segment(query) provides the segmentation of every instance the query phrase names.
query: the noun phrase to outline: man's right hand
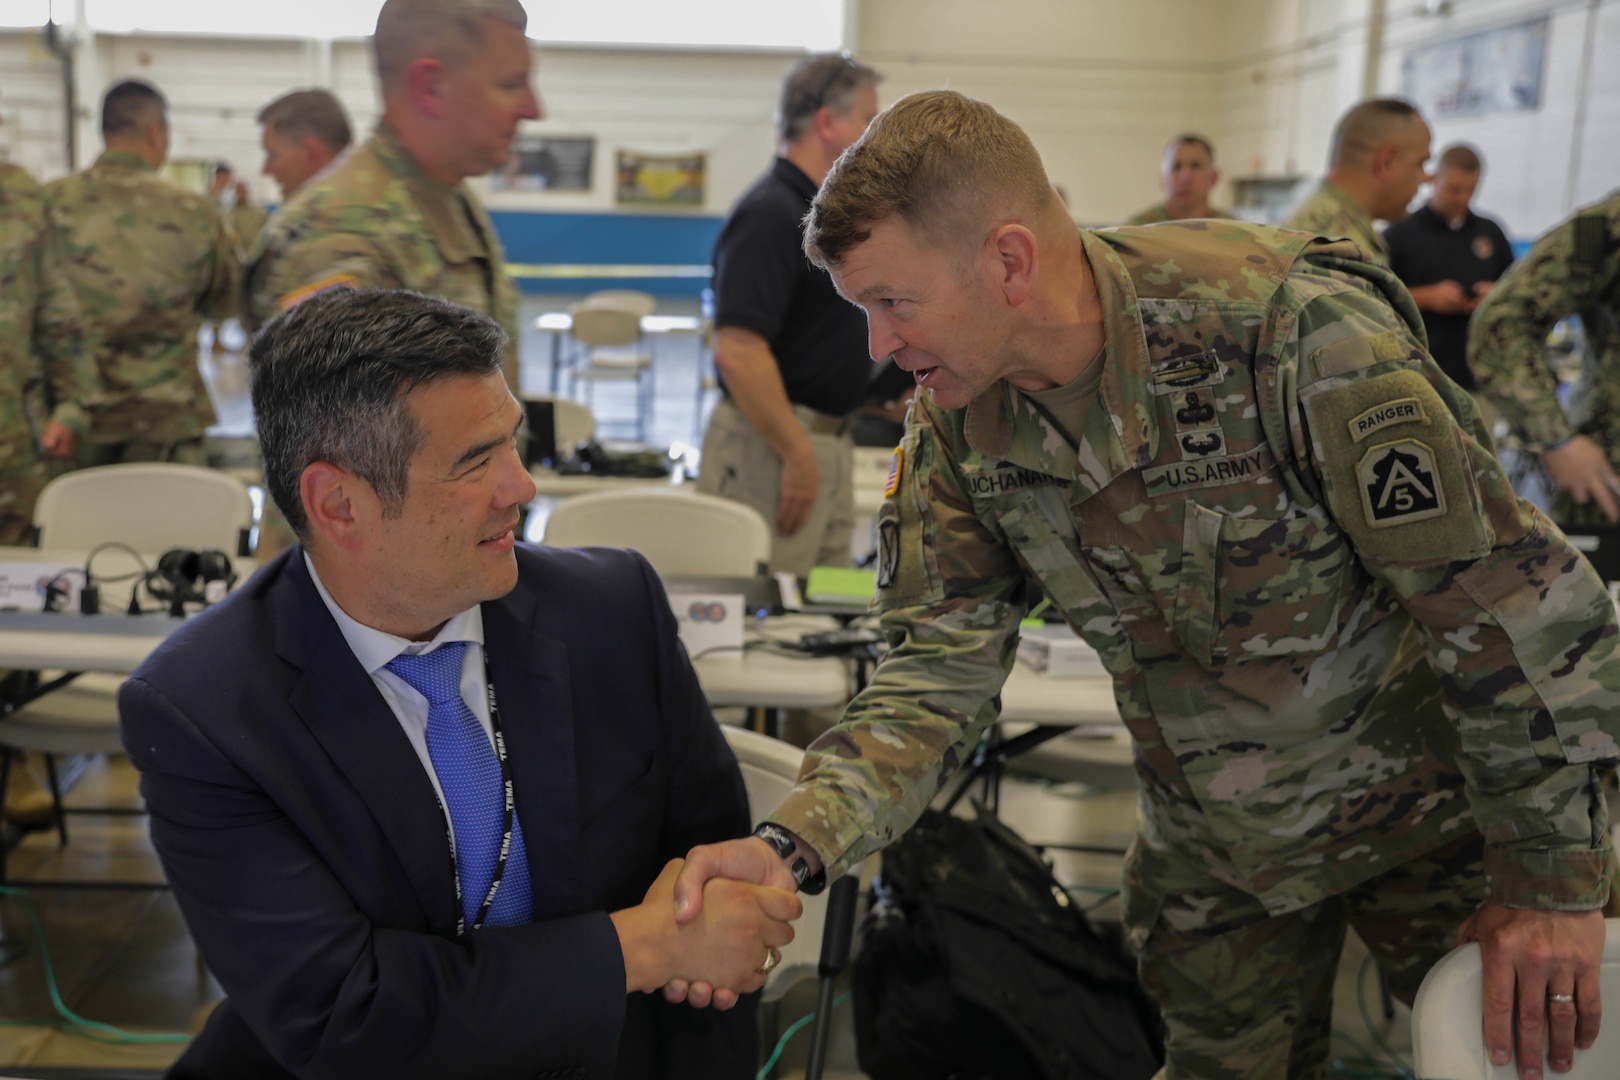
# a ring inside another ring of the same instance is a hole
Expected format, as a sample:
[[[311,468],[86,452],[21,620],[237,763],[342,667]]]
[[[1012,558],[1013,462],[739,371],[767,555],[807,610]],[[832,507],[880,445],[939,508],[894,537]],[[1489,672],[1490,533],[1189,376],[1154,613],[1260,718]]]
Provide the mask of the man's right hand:
[[[1610,522],[1620,522],[1620,478],[1610,464],[1603,449],[1591,439],[1582,435],[1575,435],[1560,446],[1542,452],[1543,461],[1551,479],[1580,505],[1595,501]]]
[[[1440,314],[1464,314],[1471,310],[1474,301],[1456,280],[1446,280],[1429,285],[1416,287],[1409,290],[1420,309]]]
[[[802,528],[808,519],[819,488],[819,467],[812,446],[806,441],[782,461],[779,498],[776,519],[777,528],[784,537],[794,535]]]
[[[701,890],[703,899],[681,925],[675,921],[674,885],[684,863],[672,859],[648,891],[640,905],[611,914],[624,956],[627,991],[653,992],[676,979],[728,987],[742,994],[761,988],[765,977],[759,970],[773,950],[789,944],[795,935],[790,922],[802,915],[802,902],[792,892],[721,878],[707,881]]]

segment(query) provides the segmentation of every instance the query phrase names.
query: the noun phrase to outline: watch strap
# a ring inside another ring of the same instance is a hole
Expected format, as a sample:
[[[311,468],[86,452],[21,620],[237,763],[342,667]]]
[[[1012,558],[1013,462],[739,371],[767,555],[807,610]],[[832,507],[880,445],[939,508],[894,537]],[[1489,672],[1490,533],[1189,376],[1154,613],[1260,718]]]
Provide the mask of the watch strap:
[[[817,895],[825,888],[826,882],[825,868],[812,874],[808,861],[802,856],[792,858],[799,844],[788,831],[773,823],[763,823],[755,829],[753,835],[765,840],[782,860],[791,860],[789,869],[800,892],[810,895]]]

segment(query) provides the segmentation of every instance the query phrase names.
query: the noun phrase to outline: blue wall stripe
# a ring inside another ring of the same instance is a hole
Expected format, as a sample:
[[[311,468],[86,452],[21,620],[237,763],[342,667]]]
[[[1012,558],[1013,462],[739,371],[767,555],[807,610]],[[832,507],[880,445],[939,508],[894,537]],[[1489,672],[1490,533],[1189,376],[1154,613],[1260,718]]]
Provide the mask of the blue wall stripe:
[[[565,213],[491,210],[490,214],[510,264],[594,266],[701,266],[710,264],[714,242],[725,219],[720,217],[680,214]],[[698,296],[709,282],[701,277],[651,278],[517,277],[518,286],[525,292],[581,293],[600,288],[641,288],[660,296]]]

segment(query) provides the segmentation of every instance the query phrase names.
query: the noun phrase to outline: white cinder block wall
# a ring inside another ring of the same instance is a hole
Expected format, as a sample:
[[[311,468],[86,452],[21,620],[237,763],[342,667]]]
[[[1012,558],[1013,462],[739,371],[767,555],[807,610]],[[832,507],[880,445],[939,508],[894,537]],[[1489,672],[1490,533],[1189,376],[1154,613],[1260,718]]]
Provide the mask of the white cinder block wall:
[[[1182,130],[1200,131],[1216,141],[1224,180],[1216,201],[1230,203],[1232,179],[1248,176],[1318,175],[1324,170],[1333,119],[1362,93],[1370,0],[849,0],[848,45],[888,76],[879,97],[885,103],[914,90],[946,85],[989,100],[1028,129],[1082,222],[1110,223],[1155,200],[1158,155],[1166,138]],[[1479,203],[1525,239],[1620,183],[1620,65],[1620,3],[1615,0],[1451,0],[1448,14],[1423,14],[1436,3],[1387,0],[1378,82],[1380,92],[1399,93],[1402,59],[1408,47],[1547,14],[1551,18],[1541,108],[1536,112],[1436,123],[1436,145],[1464,137],[1480,146],[1488,163]],[[791,53],[609,49],[542,48],[539,84],[550,114],[535,133],[597,136],[596,185],[589,194],[499,194],[490,199],[497,208],[574,211],[613,209],[612,165],[616,148],[648,152],[707,151],[711,165],[706,213],[722,214],[768,162],[774,143],[772,116],[779,79]],[[93,108],[107,82],[137,75],[162,85],[173,106],[174,154],[188,158],[223,158],[255,177],[260,163],[254,114],[264,102],[292,86],[328,84],[347,102],[362,133],[376,118],[375,91],[365,42],[101,34],[79,59],[81,166],[100,149]],[[61,75],[56,61],[30,32],[0,31],[0,153],[47,180],[64,172]],[[530,0],[532,28],[544,40],[544,2]],[[273,186],[263,180],[259,197],[273,198]]]

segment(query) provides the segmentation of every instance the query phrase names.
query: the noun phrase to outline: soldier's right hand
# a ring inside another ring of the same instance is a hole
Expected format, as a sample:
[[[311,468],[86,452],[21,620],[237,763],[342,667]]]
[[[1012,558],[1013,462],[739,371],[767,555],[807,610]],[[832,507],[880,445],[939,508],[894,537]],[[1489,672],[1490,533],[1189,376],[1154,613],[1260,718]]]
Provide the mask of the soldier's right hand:
[[[1620,480],[1602,448],[1590,438],[1576,434],[1560,446],[1543,451],[1542,458],[1550,478],[1581,506],[1594,501],[1610,522],[1620,522]]]
[[[76,437],[73,431],[58,421],[50,421],[40,433],[40,447],[43,454],[47,459],[62,460],[70,459],[73,455],[76,442]]]

